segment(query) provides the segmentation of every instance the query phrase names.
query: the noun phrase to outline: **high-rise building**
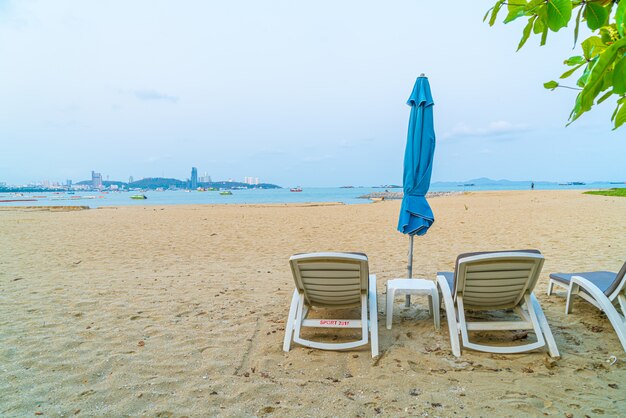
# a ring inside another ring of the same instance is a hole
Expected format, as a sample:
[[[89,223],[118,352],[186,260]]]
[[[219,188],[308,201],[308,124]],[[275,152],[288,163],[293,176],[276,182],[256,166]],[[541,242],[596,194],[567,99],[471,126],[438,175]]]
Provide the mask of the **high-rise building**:
[[[244,177],[244,183],[250,185],[258,185],[259,183],[259,179],[254,177]]]
[[[191,174],[191,189],[196,189],[198,186],[198,180],[197,169],[196,167],[192,167]]]
[[[93,171],[92,172],[92,187],[97,188],[102,188],[102,177],[101,173],[97,173]]]
[[[129,184],[134,182],[134,180],[133,176],[130,176],[128,182]]]
[[[199,182],[204,183],[211,183],[212,181],[211,176],[206,172],[205,171],[204,176],[199,177]]]
[[[72,181],[71,179],[67,179],[66,181],[66,185],[67,187],[71,187],[72,185]]]

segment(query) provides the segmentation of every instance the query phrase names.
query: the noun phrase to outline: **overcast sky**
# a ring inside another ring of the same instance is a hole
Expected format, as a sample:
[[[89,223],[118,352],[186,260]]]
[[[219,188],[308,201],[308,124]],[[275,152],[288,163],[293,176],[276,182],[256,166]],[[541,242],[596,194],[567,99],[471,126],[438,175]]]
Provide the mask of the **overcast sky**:
[[[161,176],[187,179],[193,165],[216,180],[251,176],[276,184],[312,186],[400,184],[409,110],[406,102],[417,76],[423,72],[429,77],[435,103],[436,151],[432,181],[463,180],[479,177],[565,181],[626,180],[626,128],[612,132],[610,118],[614,104],[604,104],[565,128],[576,92],[566,90],[546,91],[541,83],[558,77],[565,70],[561,61],[573,53],[572,27],[549,36],[549,45],[540,48],[535,38],[519,53],[515,52],[524,22],[488,27],[481,18],[494,1],[298,1],[174,1],[0,0],[0,182],[15,184],[44,180],[87,179],[93,169],[114,180]]]

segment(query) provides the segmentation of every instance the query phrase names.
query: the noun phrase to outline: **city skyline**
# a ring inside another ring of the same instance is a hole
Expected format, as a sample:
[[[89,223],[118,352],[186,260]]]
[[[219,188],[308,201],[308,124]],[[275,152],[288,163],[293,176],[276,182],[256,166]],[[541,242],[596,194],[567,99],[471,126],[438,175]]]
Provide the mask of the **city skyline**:
[[[298,3],[262,2],[210,3],[191,1],[183,7],[166,1],[106,2],[45,2],[0,0],[0,55],[6,57],[0,83],[0,181],[13,184],[41,181],[52,174],[60,181],[80,178],[94,167],[115,179],[158,177],[188,178],[190,166],[209,167],[214,178],[256,176],[271,184],[317,186],[400,183],[409,112],[406,101],[420,72],[429,76],[435,104],[436,145],[432,181],[452,181],[484,177],[496,179],[563,181],[623,181],[624,130],[611,131],[611,104],[603,103],[568,127],[564,127],[576,93],[563,89],[546,91],[542,84],[564,72],[562,61],[573,52],[573,27],[551,35],[548,44],[540,48],[533,38],[520,52],[515,52],[523,28],[516,23],[490,27],[481,20],[493,1],[459,2],[451,13],[447,2],[425,4],[404,0],[384,5],[371,1]],[[462,46],[457,32],[440,29],[442,15],[450,27],[463,28]],[[581,39],[587,29],[581,24]]]
[[[76,181],[75,179],[56,180],[44,179],[31,182],[9,183],[0,179],[0,186],[16,186],[14,187],[29,186],[56,187],[65,187],[75,185],[81,183],[90,182],[94,188],[102,187],[104,182],[126,183],[127,184],[147,179],[156,179],[160,178],[167,179],[174,179],[188,182],[192,188],[197,188],[200,183],[213,183],[212,177],[205,171],[202,176],[198,176],[198,171],[197,167],[191,167],[191,176],[186,178],[165,177],[157,176],[141,177],[136,180],[132,175],[128,176],[128,181],[116,178],[110,179],[109,175],[91,170],[90,178],[80,179]],[[216,180],[216,183],[229,182],[233,182],[251,185],[258,185],[262,183],[258,177],[244,176],[242,180],[237,180],[237,177],[232,177],[222,180]]]

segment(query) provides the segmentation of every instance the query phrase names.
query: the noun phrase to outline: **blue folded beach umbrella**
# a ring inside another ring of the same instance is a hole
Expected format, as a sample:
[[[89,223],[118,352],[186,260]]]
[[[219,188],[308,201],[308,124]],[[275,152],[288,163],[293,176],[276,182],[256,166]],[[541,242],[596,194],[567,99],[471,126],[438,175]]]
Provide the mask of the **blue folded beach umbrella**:
[[[403,183],[404,195],[399,217],[398,230],[410,236],[408,272],[408,277],[412,277],[412,265],[413,239],[414,235],[424,235],[434,221],[434,215],[425,197],[430,185],[435,144],[435,136],[433,118],[433,101],[428,80],[422,73],[417,79],[410,97],[407,103],[411,108],[404,162],[404,170]],[[410,300],[407,295],[407,307]]]

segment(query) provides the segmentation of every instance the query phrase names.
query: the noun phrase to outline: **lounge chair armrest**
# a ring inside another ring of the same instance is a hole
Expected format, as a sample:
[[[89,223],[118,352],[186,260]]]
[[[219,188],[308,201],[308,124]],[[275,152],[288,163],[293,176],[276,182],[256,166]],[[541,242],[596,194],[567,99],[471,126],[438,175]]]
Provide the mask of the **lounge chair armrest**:
[[[584,289],[590,295],[599,302],[600,300],[605,299],[609,304],[610,302],[606,296],[599,288],[590,281],[580,276],[572,276],[570,282],[570,289],[568,292],[568,300],[569,298],[569,293],[573,292],[577,293],[579,287]]]
[[[588,280],[579,276],[572,276],[567,298],[566,313],[571,313],[571,297],[582,287],[595,301],[597,306],[604,312],[611,323],[625,351],[626,351],[626,318],[620,314],[607,296],[596,286]]]

